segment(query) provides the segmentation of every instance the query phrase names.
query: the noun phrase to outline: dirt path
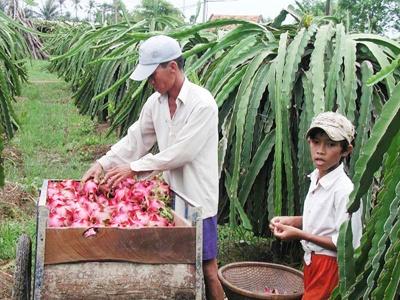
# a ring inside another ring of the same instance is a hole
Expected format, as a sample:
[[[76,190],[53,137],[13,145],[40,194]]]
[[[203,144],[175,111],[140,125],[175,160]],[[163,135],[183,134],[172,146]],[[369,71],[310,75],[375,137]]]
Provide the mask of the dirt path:
[[[64,81],[56,80],[31,80],[33,81],[28,81],[28,83],[36,84],[40,84],[45,83],[43,84],[50,83],[60,83]]]

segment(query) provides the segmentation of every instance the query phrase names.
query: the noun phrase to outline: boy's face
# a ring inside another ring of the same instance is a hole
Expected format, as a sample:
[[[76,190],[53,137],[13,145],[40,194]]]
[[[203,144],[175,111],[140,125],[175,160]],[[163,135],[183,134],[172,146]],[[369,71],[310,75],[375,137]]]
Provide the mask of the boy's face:
[[[349,145],[347,151],[343,151],[340,141],[332,141],[326,133],[322,132],[316,134],[314,138],[307,138],[310,146],[311,157],[315,166],[319,171],[319,176],[321,177],[325,175],[338,166],[340,162],[341,158],[346,156],[350,153],[352,149],[352,145]]]

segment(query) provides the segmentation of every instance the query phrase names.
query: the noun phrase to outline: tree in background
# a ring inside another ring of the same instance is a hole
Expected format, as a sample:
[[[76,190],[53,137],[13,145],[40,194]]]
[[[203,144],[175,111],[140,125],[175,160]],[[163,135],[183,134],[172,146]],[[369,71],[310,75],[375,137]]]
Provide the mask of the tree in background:
[[[339,12],[343,18],[345,15],[349,21],[349,27],[352,31],[365,32],[383,33],[394,28],[399,31],[400,29],[400,7],[399,0],[339,0],[338,6]]]
[[[184,20],[183,16],[181,11],[165,0],[142,0],[142,3],[136,7],[133,16],[136,21],[139,21],[145,19],[150,19],[162,16],[170,16],[175,17],[179,19]]]
[[[56,4],[54,0],[46,0],[43,4],[39,9],[39,15],[46,20],[53,20],[57,18],[59,14],[58,13],[58,9]]]
[[[105,3],[101,3],[103,4],[99,5],[97,10],[95,13],[95,22],[99,23],[110,22],[112,16],[113,6],[109,4]]]
[[[199,18],[202,3],[200,2],[202,1],[198,1],[196,7],[196,11],[194,15],[191,15],[189,19],[191,24],[195,24],[197,21],[198,16]]]
[[[6,1],[4,0],[0,0],[0,11],[1,11],[5,12],[6,8]]]
[[[75,12],[75,20],[79,20],[78,19],[77,13],[79,9],[82,9],[82,7],[80,3],[81,3],[81,0],[72,0]]]
[[[320,16],[325,14],[325,0],[305,0],[301,1],[296,1],[297,4],[301,10],[305,13],[311,14],[315,16]]]
[[[126,7],[123,1],[121,0],[113,0],[112,9],[112,14],[113,20],[111,21],[115,24],[116,24],[120,21],[124,11],[126,11]]]
[[[58,2],[60,10],[60,16],[63,16],[63,11],[62,11],[64,4],[66,0],[58,0]]]
[[[94,11],[96,7],[96,3],[95,0],[89,0],[88,6],[87,9],[87,18],[89,22],[92,21]]]
[[[338,0],[334,1],[326,0],[304,0],[296,2],[302,11],[317,16],[325,15],[327,4],[329,4],[331,14],[345,21],[348,31],[366,32],[383,34],[392,31],[400,32],[400,9],[399,0]]]

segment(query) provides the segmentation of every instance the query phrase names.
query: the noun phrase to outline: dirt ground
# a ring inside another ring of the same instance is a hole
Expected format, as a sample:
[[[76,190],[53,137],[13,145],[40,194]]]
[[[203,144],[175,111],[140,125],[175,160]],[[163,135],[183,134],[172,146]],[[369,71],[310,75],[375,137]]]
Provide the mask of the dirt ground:
[[[11,288],[13,280],[13,278],[11,274],[7,272],[1,271],[0,272],[0,299],[10,299],[11,297]]]
[[[22,186],[16,183],[6,182],[4,188],[0,189],[0,219],[17,219],[20,217],[21,211],[28,215],[33,215],[35,208],[35,195],[32,194],[24,190]]]

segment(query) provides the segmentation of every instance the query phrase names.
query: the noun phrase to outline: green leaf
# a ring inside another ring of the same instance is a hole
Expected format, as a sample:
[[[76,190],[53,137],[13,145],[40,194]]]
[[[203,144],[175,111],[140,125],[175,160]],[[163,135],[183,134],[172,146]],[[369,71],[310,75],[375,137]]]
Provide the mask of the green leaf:
[[[336,25],[335,47],[334,52],[330,66],[328,75],[327,79],[327,83],[325,91],[326,98],[325,107],[326,111],[332,111],[335,103],[335,94],[337,83],[339,71],[343,63],[343,58],[344,54],[346,37],[344,28],[345,27],[341,24]]]
[[[324,57],[326,48],[329,41],[333,33],[331,25],[324,25],[319,28],[316,35],[314,46],[314,51],[312,52],[310,64],[311,75],[312,77],[311,81],[313,85],[313,91],[314,97],[313,101],[314,105],[314,116],[324,111],[325,107],[324,90],[325,75],[324,68]]]
[[[275,128],[276,132],[275,139],[275,153],[274,157],[275,163],[275,179],[274,185],[275,189],[274,194],[274,213],[277,217],[282,214],[282,188],[283,184],[282,179],[282,163],[283,127],[281,89],[284,63],[286,54],[286,47],[288,35],[286,31],[286,33],[281,34],[279,44],[278,55],[275,60],[274,65],[270,67],[275,69],[275,79],[274,94],[275,98],[273,107],[275,112]]]
[[[400,100],[400,83],[395,88],[391,97],[383,107],[380,117],[376,122],[372,130],[370,138],[365,144],[365,148],[360,151],[360,156],[355,166],[355,174],[353,178],[355,185],[354,189],[350,196],[350,201],[348,207],[348,211],[351,212],[358,210],[360,203],[360,199],[368,189],[372,180],[372,177],[382,161],[383,155],[387,150],[393,137],[396,135],[400,126]]]
[[[232,112],[230,111],[224,120],[222,125],[221,128],[222,133],[222,137],[219,142],[218,150],[218,154],[219,168],[218,167],[219,173],[219,178],[221,177],[221,173],[223,169],[223,164],[225,160],[226,153],[228,141],[228,134],[230,130],[229,125],[230,127],[231,123]]]
[[[239,27],[231,31],[227,34],[216,44],[212,47],[207,50],[199,59],[186,70],[186,73],[189,74],[197,70],[209,61],[211,57],[218,53],[220,51],[232,45],[237,43],[237,41],[242,39],[250,35],[260,33],[260,28],[255,27]]]
[[[366,46],[375,58],[379,64],[381,68],[385,68],[390,66],[389,60],[388,60],[387,56],[381,48],[375,44],[370,42],[359,42]],[[386,85],[390,96],[392,92],[395,85],[395,81],[393,76],[392,74],[388,74],[385,78]]]
[[[359,116],[356,129],[356,133],[355,146],[353,152],[351,156],[351,161],[349,170],[351,175],[355,174],[354,173],[354,167],[355,163],[359,158],[359,154],[362,148],[363,149],[366,142],[368,138],[368,133],[370,129],[371,119],[372,97],[372,87],[369,87],[366,82],[368,78],[372,75],[373,71],[373,65],[368,61],[364,61],[361,66],[362,82],[362,86],[360,103]]]
[[[383,68],[378,72],[374,75],[369,78],[367,82],[368,86],[371,86],[379,82],[384,79],[392,73],[396,68],[400,67],[400,55],[389,64],[391,65],[388,65]]]
[[[216,96],[215,99],[218,106],[219,107],[221,107],[224,103],[224,102],[228,97],[233,90],[239,85],[242,80],[247,68],[248,67],[242,67],[242,68],[235,72],[234,76],[231,77],[228,82],[227,82]]]
[[[264,51],[257,55],[251,62],[248,66],[239,89],[235,102],[234,111],[234,116],[232,119],[235,125],[236,134],[235,135],[234,156],[232,176],[230,191],[234,200],[235,205],[237,201],[237,203],[241,204],[237,199],[238,188],[239,182],[240,177],[243,171],[241,168],[242,165],[241,160],[245,119],[247,113],[251,90],[253,86],[254,80],[254,75],[262,63],[264,59],[269,53],[269,51]]]
[[[245,204],[256,177],[259,173],[261,169],[268,157],[274,145],[275,136],[274,135],[274,131],[270,131],[267,135],[266,134],[257,151],[249,167],[249,170],[246,175],[241,186],[238,198],[239,198],[239,202],[243,205]]]
[[[233,59],[237,57],[241,56],[250,50],[255,45],[257,41],[255,35],[251,35],[240,40],[238,44],[232,47],[223,58],[218,64],[218,66],[214,72],[211,75],[205,87],[210,90],[214,90],[215,86],[220,82],[224,75],[232,69],[234,69],[237,67],[235,65],[231,65]]]
[[[365,297],[369,297],[376,285],[376,281],[379,275],[382,271],[383,267],[381,263],[383,257],[387,249],[387,244],[389,235],[391,230],[393,226],[393,222],[400,212],[399,208],[400,198],[400,184],[397,180],[397,185],[394,191],[397,195],[394,199],[392,193],[387,193],[382,201],[386,201],[380,208],[380,220],[376,223],[375,230],[375,234],[372,243],[372,247],[370,253],[370,262],[372,266],[372,269],[368,276],[367,281],[367,285],[368,287],[365,293]]]
[[[248,230],[252,230],[252,226],[250,221],[247,215],[244,211],[238,200],[237,196],[235,196],[228,191],[230,191],[230,187],[232,184],[231,182],[232,178],[229,173],[228,171],[225,171],[226,178],[225,183],[225,187],[228,192],[228,196],[231,202],[232,207],[230,212],[231,214],[237,211],[239,214],[241,222],[244,228]],[[231,226],[233,226],[234,217],[231,216],[232,219],[230,219]]]
[[[378,45],[389,48],[396,56],[400,54],[400,43],[397,42],[388,38],[382,36],[371,34],[366,34],[360,33],[362,34],[350,34],[351,38],[352,38],[358,42],[360,42],[367,41],[375,44]]]
[[[354,264],[355,266],[353,255],[354,254],[353,247],[353,237],[352,233],[351,220],[346,220],[340,227],[338,242],[338,253],[337,251],[338,258],[339,276],[340,290],[343,295],[346,292],[354,281]]]
[[[308,191],[308,185],[309,181],[306,177],[312,170],[313,165],[312,162],[309,149],[309,145],[306,138],[306,133],[311,123],[313,116],[312,85],[309,79],[309,73],[305,73],[302,79],[303,86],[304,92],[304,100],[302,110],[300,117],[299,129],[298,134],[298,148],[297,155],[298,169],[298,173],[300,192],[300,197],[299,201],[300,211],[302,211],[303,205],[304,200]]]
[[[241,157],[242,172],[244,176],[249,172],[248,168],[251,158],[255,124],[260,102],[268,84],[269,83],[267,79],[270,78],[269,73],[269,64],[262,64],[254,77],[253,85],[249,99],[249,103],[248,107],[245,121],[245,125],[243,141],[243,149],[241,154],[242,158]]]
[[[356,103],[357,93],[357,88],[356,65],[356,44],[351,38],[345,38],[345,47],[344,64],[345,68],[344,75],[344,92],[346,107],[346,115],[349,120],[354,124],[355,118]]]
[[[286,206],[288,215],[294,215],[294,190],[293,167],[293,162],[292,153],[294,149],[291,139],[290,129],[291,127],[291,121],[289,117],[289,113],[292,108],[291,106],[292,90],[295,83],[295,76],[298,70],[299,64],[304,53],[306,47],[314,31],[315,31],[313,27],[307,31],[303,29],[298,33],[288,48],[286,58],[283,75],[281,93],[282,93],[281,98],[283,103],[282,108],[282,121],[283,139],[282,139],[284,163],[287,189]]]

